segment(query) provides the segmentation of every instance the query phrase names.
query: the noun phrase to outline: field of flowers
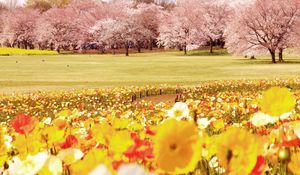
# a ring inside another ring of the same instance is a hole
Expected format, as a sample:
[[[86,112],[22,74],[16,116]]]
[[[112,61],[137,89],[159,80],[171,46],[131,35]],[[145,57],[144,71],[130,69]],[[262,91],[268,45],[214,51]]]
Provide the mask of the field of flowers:
[[[28,49],[11,48],[4,47],[0,47],[0,56],[4,56],[17,55],[56,55],[59,54],[55,51],[44,50]]]
[[[22,95],[0,96],[0,119],[1,123],[0,138],[0,174],[9,175],[53,175],[111,175],[115,174],[122,175],[182,174],[195,175],[258,175],[263,174],[278,175],[295,175],[300,174],[300,120],[300,78],[290,80],[258,81],[220,81],[208,82],[195,87],[154,86],[107,89],[83,90],[47,93],[43,92]],[[161,94],[178,94],[173,103],[155,103],[143,100],[145,96],[163,95]]]

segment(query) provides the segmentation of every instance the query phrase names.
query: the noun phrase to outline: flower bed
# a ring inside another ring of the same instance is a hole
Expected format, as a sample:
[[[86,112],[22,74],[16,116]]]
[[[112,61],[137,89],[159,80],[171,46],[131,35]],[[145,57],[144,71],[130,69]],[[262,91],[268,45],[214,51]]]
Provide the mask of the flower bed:
[[[5,48],[0,48],[0,56],[4,56],[17,55],[56,55],[59,54],[55,51],[44,50],[40,50],[24,49],[13,48],[9,48],[3,47]]]
[[[3,96],[0,100],[1,115],[2,119],[0,137],[0,160],[1,172],[5,174],[73,174],[77,175],[86,174],[180,174],[262,174],[266,172],[270,174],[299,174],[299,168],[300,163],[298,149],[300,145],[300,90],[300,80],[291,80],[261,81],[224,81],[208,82],[196,87],[179,87],[157,86],[117,88],[113,89],[87,90],[7,96]],[[155,103],[138,99],[145,96],[167,94],[178,93],[175,104]]]

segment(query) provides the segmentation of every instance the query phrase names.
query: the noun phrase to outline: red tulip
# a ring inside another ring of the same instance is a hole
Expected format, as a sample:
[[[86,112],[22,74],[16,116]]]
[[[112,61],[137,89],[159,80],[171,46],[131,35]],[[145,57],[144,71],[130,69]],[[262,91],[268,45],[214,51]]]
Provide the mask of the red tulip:
[[[261,175],[263,174],[264,166],[266,162],[265,158],[263,156],[259,156],[258,155],[256,164],[255,166],[250,174],[251,175]]]
[[[78,144],[78,142],[77,138],[73,135],[69,135],[69,137],[68,135],[65,141],[66,142],[64,142],[59,146],[63,149],[70,148],[71,147]]]
[[[34,118],[24,114],[19,114],[21,115],[17,115],[10,123],[11,125],[17,133],[24,134],[28,134],[32,132],[36,126],[37,122],[38,121]]]

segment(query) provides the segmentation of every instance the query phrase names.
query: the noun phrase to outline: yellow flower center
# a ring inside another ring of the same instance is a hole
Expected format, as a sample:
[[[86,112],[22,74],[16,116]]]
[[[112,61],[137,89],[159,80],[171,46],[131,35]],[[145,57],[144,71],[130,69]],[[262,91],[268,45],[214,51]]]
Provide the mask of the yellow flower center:
[[[227,153],[226,158],[229,163],[233,155],[232,150],[228,149],[230,150],[227,150]]]
[[[183,112],[184,111],[177,109],[179,110],[175,110],[174,112],[174,116],[177,117],[182,116]]]
[[[169,148],[170,148],[171,151],[176,151],[177,147],[177,145],[178,144],[174,143],[172,144],[171,144]]]

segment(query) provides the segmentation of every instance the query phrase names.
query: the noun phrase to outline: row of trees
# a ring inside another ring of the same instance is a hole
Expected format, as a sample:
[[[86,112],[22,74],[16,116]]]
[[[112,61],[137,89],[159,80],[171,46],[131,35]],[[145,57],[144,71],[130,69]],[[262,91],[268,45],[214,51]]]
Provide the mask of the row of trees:
[[[139,49],[146,46],[151,49],[158,35],[158,27],[162,10],[162,6],[153,3],[147,4],[129,0],[117,0],[109,2],[96,1],[92,0],[74,0],[66,5],[58,6],[54,6],[49,9],[45,10],[45,6],[37,5],[33,8],[19,8],[7,10],[2,10],[1,14],[0,41],[2,45],[13,47],[33,48],[37,47],[41,49],[54,49],[58,51],[62,50],[78,50],[94,48],[101,49],[111,48],[112,50],[122,47],[126,49],[127,56],[129,47],[135,47]],[[30,7],[33,5],[29,0]]]
[[[31,48],[37,47],[41,49],[70,50],[97,49],[105,50],[109,48],[113,51],[118,48],[124,48],[127,56],[129,48],[135,48],[139,51],[143,48],[151,48],[155,46],[167,48],[177,48],[185,51],[209,45],[211,54],[215,45],[225,46],[232,54],[254,55],[269,52],[274,63],[276,62],[275,53],[279,54],[279,61],[283,61],[283,51],[287,48],[297,48],[300,40],[300,0],[255,0],[241,4],[231,0],[177,0],[176,2],[159,0],[113,0],[109,1],[93,0],[27,0],[27,7],[5,9],[1,7],[0,36],[0,43],[5,46]]]

